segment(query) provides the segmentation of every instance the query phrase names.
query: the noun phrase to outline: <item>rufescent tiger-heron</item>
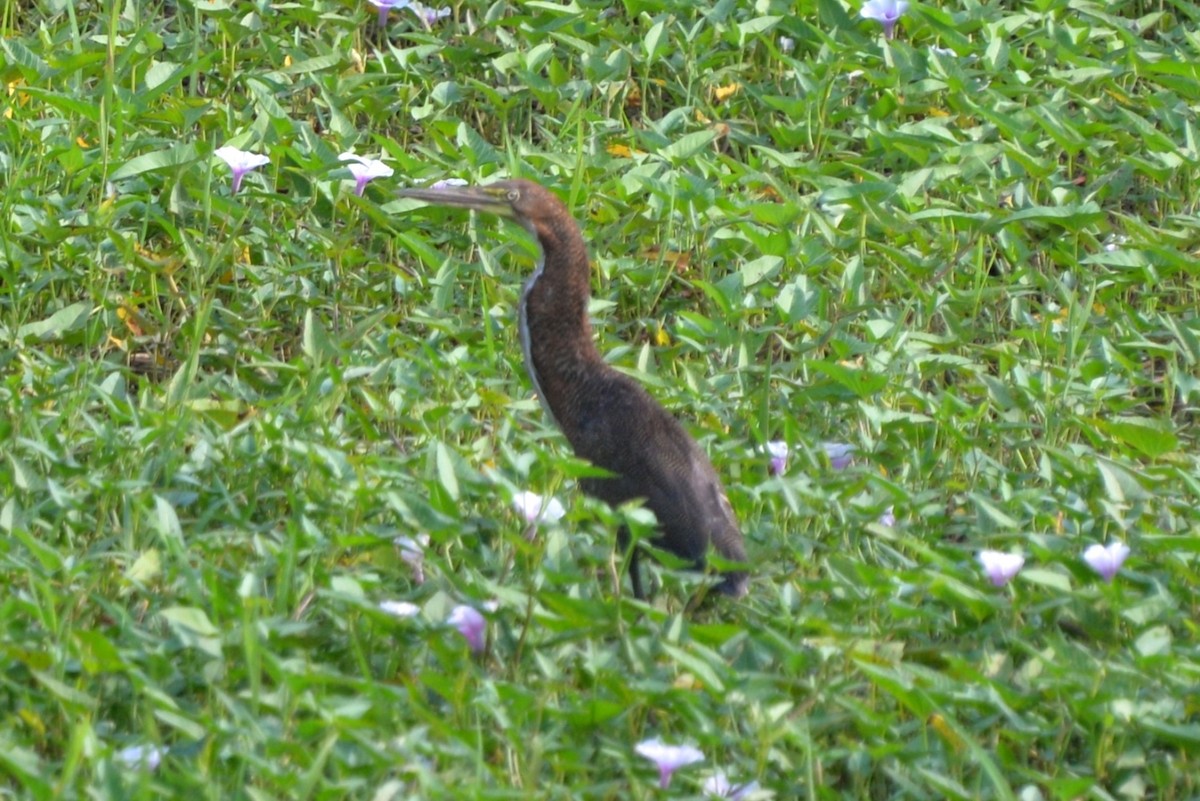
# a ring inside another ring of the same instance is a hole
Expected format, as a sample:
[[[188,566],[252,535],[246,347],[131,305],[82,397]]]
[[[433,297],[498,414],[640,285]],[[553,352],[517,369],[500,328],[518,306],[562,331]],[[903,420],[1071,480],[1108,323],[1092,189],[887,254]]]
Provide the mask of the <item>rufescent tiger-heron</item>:
[[[631,378],[606,364],[594,344],[588,313],[590,291],[588,254],[579,227],[557,195],[527,180],[505,180],[486,185],[403,189],[399,195],[431,204],[487,212],[517,221],[536,238],[542,252],[521,294],[519,324],[526,368],[543,405],[580,457],[612,475],[580,480],[583,491],[614,506],[639,498],[656,515],[659,531],[653,543],[703,569],[709,545],[726,562],[743,566],[746,560],[743,538],[720,481],[708,457],[680,423]],[[748,573],[737,568],[723,574],[720,590],[737,598],[748,592]],[[637,550],[630,554],[630,577],[635,597],[644,599]],[[617,536],[622,550],[630,546],[630,532],[623,525]]]

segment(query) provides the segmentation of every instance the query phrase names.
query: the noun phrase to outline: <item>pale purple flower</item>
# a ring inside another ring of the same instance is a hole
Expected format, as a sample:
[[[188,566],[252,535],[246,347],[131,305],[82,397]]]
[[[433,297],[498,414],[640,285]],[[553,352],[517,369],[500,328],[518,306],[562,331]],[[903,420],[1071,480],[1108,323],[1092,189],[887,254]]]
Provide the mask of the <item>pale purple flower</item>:
[[[484,651],[486,639],[486,620],[478,610],[468,605],[459,605],[454,608],[447,619],[447,624],[455,627],[467,641],[470,648],[475,654]]]
[[[781,475],[786,469],[789,452],[789,447],[785,441],[771,441],[765,444],[765,450],[769,458],[768,467],[769,474],[774,475]]]
[[[882,514],[878,520],[878,524],[887,527],[894,527],[896,524],[896,517],[894,513],[894,507],[889,506]]]
[[[398,548],[400,557],[413,570],[413,579],[416,584],[422,584],[425,580],[425,575],[423,567],[424,549],[429,543],[430,539],[428,534],[421,534],[415,537],[400,536],[393,539],[394,545]]]
[[[1023,555],[1013,554],[991,550],[984,550],[979,553],[978,558],[987,576],[994,586],[1001,587],[1008,583],[1021,569],[1025,560]]]
[[[853,445],[845,443],[823,442],[822,446],[830,462],[832,468],[839,471],[845,469],[852,461],[857,448]]]
[[[232,193],[236,193],[239,189],[243,177],[247,172],[270,163],[270,159],[266,156],[249,152],[230,146],[224,146],[215,150],[214,154],[224,161],[230,168],[232,172]]]
[[[886,38],[892,38],[895,24],[902,15],[907,11],[909,4],[908,0],[867,0],[861,11],[861,17],[878,21],[882,24]]]
[[[436,189],[441,189],[455,187],[459,187],[468,185],[468,181],[460,178],[448,178],[435,181],[429,188]]]
[[[637,753],[655,763],[659,770],[660,776],[660,788],[668,788],[673,772],[680,768],[704,760],[703,753],[693,746],[687,745],[666,745],[656,738],[639,743],[634,749]]]
[[[550,497],[546,503],[543,511],[543,497],[530,491],[517,492],[513,499],[513,505],[517,512],[529,523],[545,522],[553,523],[562,519],[565,514],[565,508],[556,498]]]
[[[795,40],[791,37],[781,36],[778,41],[778,45],[781,52],[785,54],[789,54],[793,52],[795,45]]]
[[[141,768],[151,771],[157,770],[163,756],[168,752],[170,748],[151,745],[136,745],[125,748],[115,753],[115,759],[128,768]]]
[[[379,607],[382,611],[400,618],[410,618],[415,616],[421,612],[420,607],[410,602],[404,601],[383,601],[379,603]]]
[[[702,788],[705,794],[715,798],[724,799],[730,799],[734,801],[741,801],[759,788],[759,783],[755,781],[739,785],[732,785],[723,771],[718,771],[705,781]]]
[[[415,0],[409,3],[409,8],[415,12],[427,28],[432,28],[439,20],[449,16],[451,13],[451,8],[447,7],[441,8],[435,8],[426,6]]]
[[[1090,567],[1094,570],[1107,582],[1111,582],[1130,553],[1130,548],[1122,542],[1115,541],[1106,546],[1094,543],[1085,550],[1083,557]]]
[[[386,25],[388,14],[391,9],[400,10],[410,5],[409,0],[367,0],[371,5],[378,9],[378,22],[381,28]]]
[[[355,190],[355,195],[362,196],[368,182],[376,178],[393,176],[393,169],[380,160],[359,156],[350,150],[339,155],[339,159],[344,162],[348,162],[347,167],[355,179],[356,183]]]

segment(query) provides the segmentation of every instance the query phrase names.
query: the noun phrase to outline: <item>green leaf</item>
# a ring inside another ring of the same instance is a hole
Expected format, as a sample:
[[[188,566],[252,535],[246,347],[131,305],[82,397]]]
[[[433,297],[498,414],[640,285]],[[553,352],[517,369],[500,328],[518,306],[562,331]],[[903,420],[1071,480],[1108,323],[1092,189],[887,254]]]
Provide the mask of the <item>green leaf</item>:
[[[182,540],[182,528],[174,507],[170,502],[161,496],[155,495],[155,518],[159,533],[163,538],[178,541]]]
[[[144,154],[133,158],[121,165],[109,176],[112,181],[122,180],[149,172],[164,170],[170,170],[189,165],[197,161],[195,145],[189,143],[175,146],[162,150]]]
[[[436,463],[439,482],[453,500],[457,502],[460,498],[460,491],[452,456],[448,447],[443,442],[438,442],[436,448]]]
[[[1179,446],[1179,439],[1167,422],[1155,418],[1124,417],[1115,419],[1098,419],[1091,421],[1097,428],[1107,433],[1117,440],[1136,449],[1147,456],[1154,458],[1177,450]]]
[[[714,129],[710,128],[688,134],[658,150],[658,155],[675,165],[694,157],[703,151],[716,139],[717,133]]]
[[[744,287],[750,287],[777,274],[782,267],[784,262],[782,258],[775,256],[763,256],[743,265],[740,270],[742,274]]]
[[[60,338],[63,334],[76,330],[84,325],[90,314],[92,307],[90,303],[78,302],[59,310],[46,319],[22,325],[16,333],[20,340],[36,339],[43,342]]]
[[[999,221],[1005,225],[1018,222],[1039,222],[1052,223],[1076,232],[1105,219],[1105,212],[1094,202],[1090,202],[1053,207],[1047,206],[1035,206],[1018,211]]]
[[[1170,629],[1166,626],[1156,626],[1147,630],[1136,639],[1134,646],[1141,656],[1163,656],[1170,652],[1173,639]]]
[[[125,571],[124,578],[128,581],[138,584],[145,584],[158,578],[161,573],[161,557],[158,550],[151,548],[142,553]]]
[[[205,612],[196,607],[172,606],[159,611],[158,616],[166,622],[174,635],[186,646],[196,649],[214,658],[220,658],[222,651],[218,629],[213,625]]]
[[[886,375],[866,371],[827,361],[813,361],[808,363],[813,369],[825,375],[847,389],[860,398],[866,398],[882,390],[889,383]]]

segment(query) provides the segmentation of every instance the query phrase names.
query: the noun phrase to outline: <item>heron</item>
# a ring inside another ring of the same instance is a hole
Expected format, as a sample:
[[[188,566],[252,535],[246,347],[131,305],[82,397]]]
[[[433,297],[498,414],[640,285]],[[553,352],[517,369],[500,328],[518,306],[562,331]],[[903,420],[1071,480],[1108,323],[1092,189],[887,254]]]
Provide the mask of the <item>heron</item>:
[[[519,331],[526,371],[546,412],[564,435],[578,457],[605,471],[605,475],[580,479],[580,489],[614,507],[639,498],[654,514],[658,524],[651,543],[703,571],[710,546],[728,567],[717,587],[728,596],[741,597],[747,593],[749,580],[743,536],[720,479],[705,452],[681,424],[635,380],[605,363],[594,342],[588,312],[590,288],[588,252],[580,229],[565,204],[551,191],[529,180],[504,180],[478,186],[450,186],[403,189],[399,195],[437,206],[469,209],[515,220],[535,238],[540,249],[535,268],[523,286],[519,307]],[[638,553],[626,524],[618,529],[618,546],[629,553],[629,574],[635,598],[644,599]]]

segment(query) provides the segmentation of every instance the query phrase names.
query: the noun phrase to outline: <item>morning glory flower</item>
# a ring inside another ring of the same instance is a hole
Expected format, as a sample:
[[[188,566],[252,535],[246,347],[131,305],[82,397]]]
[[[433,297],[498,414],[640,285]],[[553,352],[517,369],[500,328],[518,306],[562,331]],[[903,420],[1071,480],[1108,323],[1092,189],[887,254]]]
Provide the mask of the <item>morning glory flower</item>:
[[[907,11],[909,5],[908,0],[867,0],[861,11],[861,17],[878,21],[882,24],[885,35],[889,39],[893,37],[894,27],[899,18]]]
[[[879,525],[887,527],[894,527],[896,524],[896,519],[893,506],[889,506],[882,514],[877,521]]]
[[[718,771],[704,782],[702,790],[709,796],[721,799],[730,799],[734,801],[741,801],[759,788],[759,783],[755,781],[739,785],[732,785],[723,771]]]
[[[169,748],[150,745],[135,745],[123,749],[115,753],[115,759],[126,767],[131,768],[142,768],[153,772],[159,765],[163,756],[168,752]]]
[[[369,3],[378,9],[378,22],[381,28],[386,25],[389,11],[393,9],[399,10],[404,8],[409,5],[409,0],[368,0]]]
[[[426,6],[414,0],[409,3],[409,8],[415,12],[427,28],[431,28],[441,19],[447,17],[451,14],[451,8],[447,7],[443,8],[434,8]]]
[[[423,552],[430,540],[428,534],[421,534],[416,537],[399,536],[393,539],[394,545],[398,548],[400,557],[412,569],[414,582],[418,584],[424,583],[425,577],[423,566]]]
[[[542,521],[553,523],[562,519],[565,514],[565,509],[562,503],[552,496],[546,503],[543,511],[543,496],[527,491],[517,492],[513,499],[513,505],[517,512],[529,523],[536,523]]]
[[[844,470],[852,461],[857,448],[853,445],[844,443],[824,442],[822,447],[830,461],[831,467],[835,470]]]
[[[241,150],[231,146],[224,146],[215,150],[214,154],[224,161],[230,168],[232,172],[232,193],[236,193],[239,189],[243,177],[247,172],[270,163],[270,159],[265,156]]]
[[[785,441],[771,441],[765,444],[765,450],[769,458],[768,467],[768,471],[770,475],[781,475],[786,469],[789,452],[789,447]]]
[[[410,618],[416,616],[420,611],[420,607],[410,602],[404,601],[383,601],[379,603],[379,607],[382,611],[400,618]]]
[[[1021,569],[1025,561],[1024,556],[991,550],[984,550],[979,553],[978,558],[987,576],[994,586],[1001,587],[1008,583]]]
[[[339,159],[344,162],[348,162],[347,167],[356,180],[355,194],[361,197],[368,182],[376,178],[393,176],[393,169],[380,160],[358,156],[350,150],[339,155]]]
[[[664,789],[668,788],[673,772],[684,766],[705,760],[702,752],[693,746],[687,745],[678,746],[664,744],[657,738],[639,743],[634,749],[637,753],[655,763],[659,770],[660,776],[660,788]]]
[[[479,653],[484,650],[486,638],[486,620],[478,610],[468,605],[459,605],[454,608],[446,621],[448,625],[454,626],[467,641],[472,652]]]
[[[441,189],[455,187],[467,186],[469,182],[464,179],[456,178],[448,178],[435,181],[429,188],[436,189]]]
[[[1094,543],[1085,550],[1083,557],[1090,567],[1094,570],[1107,582],[1111,582],[1130,552],[1130,548],[1122,542],[1113,542],[1106,546]]]

